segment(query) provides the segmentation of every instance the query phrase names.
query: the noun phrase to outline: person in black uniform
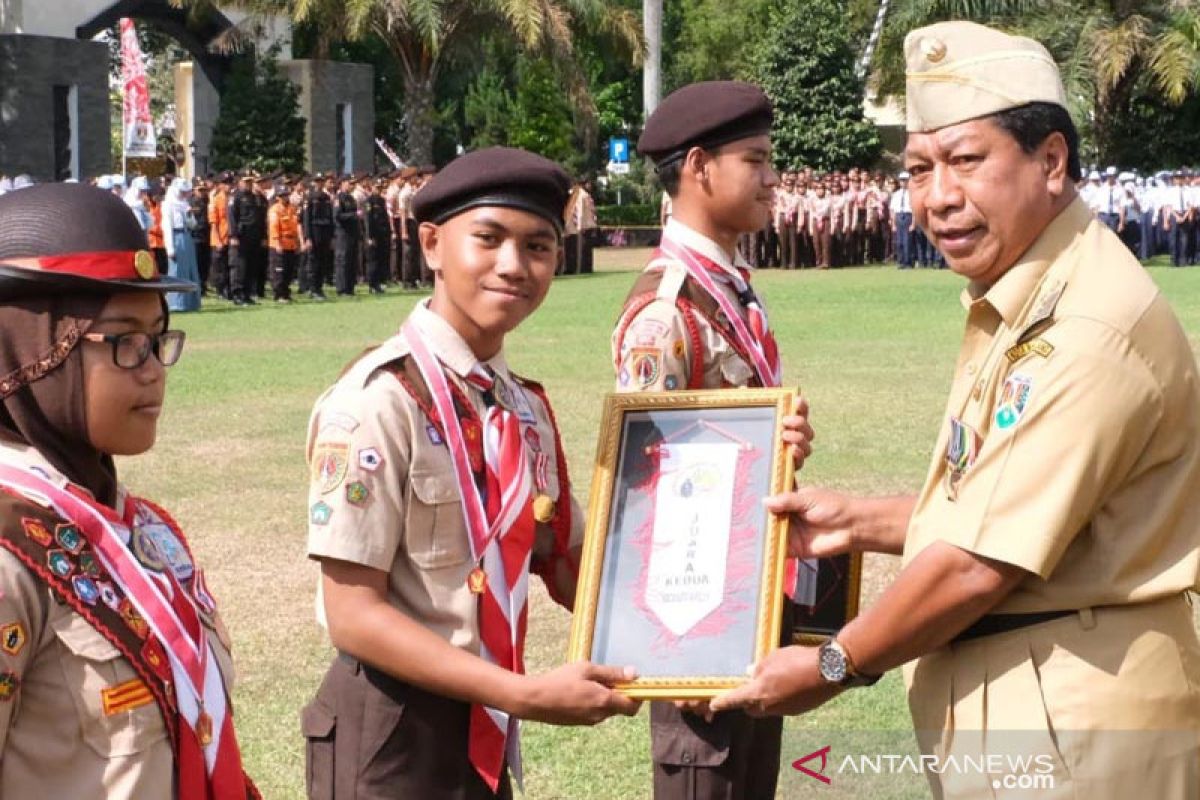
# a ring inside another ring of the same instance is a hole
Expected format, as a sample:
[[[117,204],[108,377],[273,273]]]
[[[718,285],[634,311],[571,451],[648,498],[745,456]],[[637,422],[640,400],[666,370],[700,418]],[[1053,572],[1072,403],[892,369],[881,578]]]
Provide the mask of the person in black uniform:
[[[252,272],[254,279],[251,285],[258,299],[265,298],[268,269],[268,215],[271,202],[270,197],[273,192],[275,179],[282,176],[282,170],[270,176],[262,176],[258,178],[255,188],[254,197],[256,219],[261,233],[260,241],[262,245],[254,251],[254,260],[252,264]]]
[[[255,250],[260,247],[265,230],[258,228],[258,213],[253,184],[254,173],[246,171],[240,176],[238,185],[229,202],[231,286],[231,294],[234,305],[257,305],[253,297],[255,284],[253,272],[256,256]]]
[[[389,279],[391,246],[391,223],[386,202],[381,190],[387,180],[382,178],[373,184],[366,200],[365,219],[367,242],[366,261],[366,277],[371,294],[384,294],[384,283]]]
[[[208,214],[210,177],[196,183],[195,189],[189,201],[190,215],[189,222],[190,232],[195,246],[201,293],[205,296],[208,292],[208,276],[211,257],[210,234],[211,230]]]
[[[302,233],[308,249],[306,262],[307,276],[306,281],[310,299],[321,301],[327,299],[322,288],[332,267],[332,246],[334,235],[334,213],[331,199],[325,190],[325,177],[319,172],[313,179],[311,191],[307,194],[302,214]]]
[[[334,280],[336,293],[340,296],[350,296],[354,293],[360,226],[358,211],[358,204],[352,193],[353,184],[350,176],[344,176],[340,182],[338,192],[334,202]]]

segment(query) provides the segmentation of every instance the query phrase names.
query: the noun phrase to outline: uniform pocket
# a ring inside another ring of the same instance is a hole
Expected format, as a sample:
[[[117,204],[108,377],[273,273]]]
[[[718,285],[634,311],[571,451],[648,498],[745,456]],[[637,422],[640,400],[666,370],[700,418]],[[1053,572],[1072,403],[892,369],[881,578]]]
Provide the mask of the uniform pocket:
[[[131,666],[116,648],[82,617],[73,613],[67,613],[50,621],[60,645],[60,658],[66,685],[78,713],[83,740],[100,756],[110,758],[134,755],[167,738],[167,732],[157,703]]]
[[[710,724],[702,717],[681,712],[670,703],[654,702],[651,709],[651,755],[654,762],[662,765],[681,767],[715,767],[724,764],[729,757],[730,741],[730,722],[726,717],[717,716]]]
[[[336,716],[332,711],[320,704],[320,700],[314,700],[301,711],[301,725],[306,747],[306,789],[309,800],[331,800],[335,797],[334,782]]]
[[[452,471],[419,471],[415,469],[410,473],[411,499],[407,512],[405,526],[409,557],[421,569],[438,569],[462,564],[470,558],[470,550],[457,482]]]

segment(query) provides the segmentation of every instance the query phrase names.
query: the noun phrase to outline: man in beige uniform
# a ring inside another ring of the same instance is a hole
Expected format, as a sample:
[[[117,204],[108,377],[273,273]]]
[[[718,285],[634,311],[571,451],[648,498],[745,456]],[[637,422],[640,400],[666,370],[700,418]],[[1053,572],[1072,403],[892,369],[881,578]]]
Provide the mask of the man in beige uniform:
[[[1200,655],[1189,598],[1200,572],[1200,380],[1187,337],[1153,282],[1115,235],[1093,218],[1073,187],[1080,174],[1075,129],[1070,121],[1057,68],[1041,44],[968,23],[945,23],[912,32],[906,40],[909,138],[906,149],[914,215],[955,271],[971,280],[963,295],[967,327],[939,440],[923,490],[916,497],[854,498],[810,487],[770,501],[773,510],[793,513],[793,549],[803,555],[857,550],[903,553],[903,570],[881,598],[822,648],[788,648],[761,662],[752,683],[712,703],[715,708],[748,707],[760,713],[799,713],[904,662],[910,705],[922,752],[937,759],[1002,756],[996,768],[925,770],[937,797],[1001,797],[1043,774],[1037,797],[1200,797]],[[1016,756],[1036,759],[1016,767]]]

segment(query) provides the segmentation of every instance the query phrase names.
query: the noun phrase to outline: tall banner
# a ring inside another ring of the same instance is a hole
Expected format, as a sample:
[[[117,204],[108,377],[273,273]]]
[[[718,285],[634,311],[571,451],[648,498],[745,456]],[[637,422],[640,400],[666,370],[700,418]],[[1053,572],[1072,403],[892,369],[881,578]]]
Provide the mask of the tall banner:
[[[150,108],[148,85],[142,54],[132,19],[123,17],[120,21],[123,94],[123,144],[125,157],[154,157],[156,153],[156,140]]]

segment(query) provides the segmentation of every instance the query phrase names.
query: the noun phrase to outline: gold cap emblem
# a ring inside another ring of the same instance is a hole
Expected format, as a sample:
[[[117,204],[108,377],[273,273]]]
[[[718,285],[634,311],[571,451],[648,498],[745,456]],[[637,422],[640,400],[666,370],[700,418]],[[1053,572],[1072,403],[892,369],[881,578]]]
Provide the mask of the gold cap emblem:
[[[155,278],[157,274],[157,267],[151,253],[146,250],[140,250],[135,253],[134,260],[134,267],[138,277],[144,280],[150,280]]]
[[[921,48],[923,54],[928,61],[932,63],[938,63],[944,59],[947,53],[947,49],[946,45],[941,39],[930,37],[922,41]]]

